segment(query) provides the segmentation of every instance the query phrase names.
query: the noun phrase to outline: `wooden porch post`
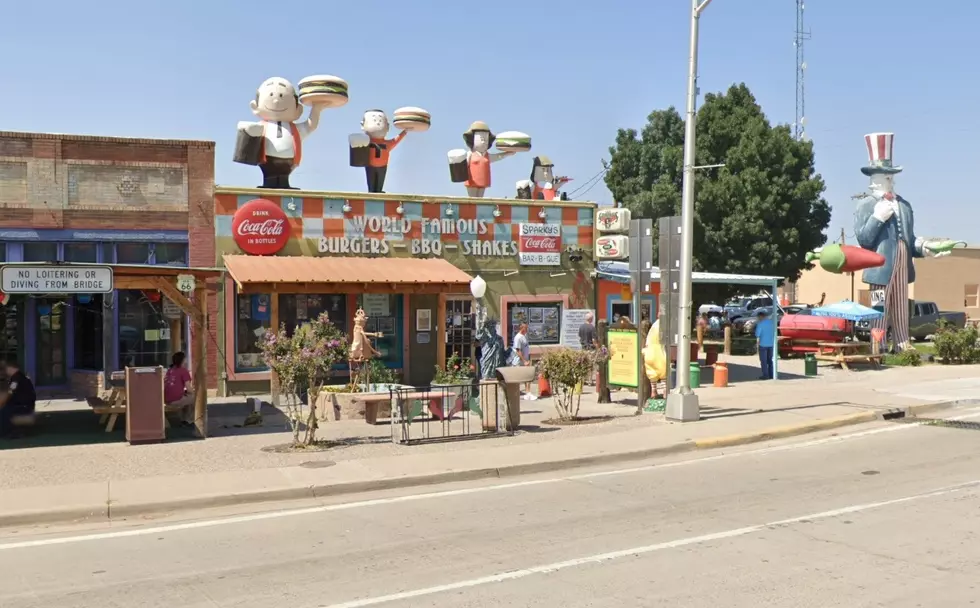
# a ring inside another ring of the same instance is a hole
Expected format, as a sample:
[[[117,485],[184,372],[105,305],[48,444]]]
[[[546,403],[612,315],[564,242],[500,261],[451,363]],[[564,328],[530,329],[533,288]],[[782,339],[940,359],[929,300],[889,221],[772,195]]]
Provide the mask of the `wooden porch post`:
[[[436,321],[437,325],[436,329],[437,353],[437,364],[440,368],[444,368],[446,363],[446,340],[447,312],[446,308],[447,300],[446,293],[441,291],[438,295],[438,300],[437,317]]]
[[[207,375],[206,344],[208,331],[207,304],[208,291],[204,280],[200,280],[195,291],[194,304],[196,309],[195,322],[199,324],[193,334],[192,355],[195,369],[193,376],[195,394],[194,419],[196,430],[199,437],[207,438]]]

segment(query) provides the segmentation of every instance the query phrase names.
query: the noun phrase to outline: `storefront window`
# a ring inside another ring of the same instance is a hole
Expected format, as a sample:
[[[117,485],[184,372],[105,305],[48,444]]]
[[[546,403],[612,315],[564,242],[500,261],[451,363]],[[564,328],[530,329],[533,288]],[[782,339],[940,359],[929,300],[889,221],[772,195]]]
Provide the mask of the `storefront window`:
[[[508,344],[512,344],[519,325],[525,322],[528,326],[528,338],[531,346],[548,345],[556,345],[560,343],[562,307],[561,302],[537,302],[525,304],[519,302],[507,304],[507,327],[509,339]]]
[[[169,365],[171,343],[170,324],[163,314],[163,303],[159,292],[147,292],[136,290],[119,290],[117,300],[119,319],[118,335],[119,343],[119,367],[138,366]]]
[[[149,264],[150,258],[150,249],[149,244],[143,243],[119,243],[116,249],[116,263],[123,264]]]
[[[30,242],[23,245],[23,258],[25,262],[47,262],[58,261],[58,244],[51,242]]]
[[[331,322],[343,333],[347,333],[347,300],[345,295],[339,294],[322,294],[318,295],[296,294],[280,294],[279,299],[279,319],[291,336],[296,327],[306,322],[317,318],[321,313],[326,312]]]
[[[154,245],[155,264],[162,265],[187,266],[187,252],[188,248],[186,244],[180,243],[158,243]]]
[[[249,295],[236,295],[236,304],[237,316],[236,320],[235,365],[236,371],[258,371],[267,369],[261,356],[261,339],[271,326],[271,297],[267,294],[253,294]]]
[[[365,294],[358,297],[358,305],[365,310],[368,316],[366,331],[382,333],[381,337],[372,339],[373,346],[381,353],[380,359],[387,367],[398,368],[403,366],[402,347],[402,311],[403,299],[401,295],[376,294]]]
[[[74,365],[76,369],[93,370],[103,370],[103,298],[102,294],[88,295],[75,295],[74,308]]]
[[[0,263],[5,262],[6,262],[6,243],[0,242]]]
[[[21,296],[11,296],[5,304],[0,305],[0,320],[3,324],[0,334],[0,359],[5,360],[9,358],[20,359],[23,322],[21,318],[21,313],[23,309],[23,300]]]
[[[98,246],[96,243],[76,242],[72,242],[64,244],[64,261],[78,263],[95,263],[97,260],[97,252]]]
[[[104,243],[101,245],[102,251],[102,263],[110,264],[115,262],[115,248],[114,244],[110,243]]]
[[[35,343],[36,363],[35,382],[37,386],[59,386],[67,381],[66,358],[66,341],[67,335],[65,319],[68,312],[67,300],[54,297],[39,297],[35,299],[36,329]]]

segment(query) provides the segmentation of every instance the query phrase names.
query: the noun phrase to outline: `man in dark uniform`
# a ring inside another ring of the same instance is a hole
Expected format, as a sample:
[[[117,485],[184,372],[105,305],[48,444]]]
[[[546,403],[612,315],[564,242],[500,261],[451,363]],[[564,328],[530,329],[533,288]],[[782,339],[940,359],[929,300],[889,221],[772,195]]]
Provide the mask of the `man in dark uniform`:
[[[18,417],[33,415],[35,411],[36,401],[36,394],[33,382],[22,372],[15,359],[8,359],[5,364],[5,369],[8,381],[7,391],[0,395],[0,437],[5,436],[13,430],[12,421]]]

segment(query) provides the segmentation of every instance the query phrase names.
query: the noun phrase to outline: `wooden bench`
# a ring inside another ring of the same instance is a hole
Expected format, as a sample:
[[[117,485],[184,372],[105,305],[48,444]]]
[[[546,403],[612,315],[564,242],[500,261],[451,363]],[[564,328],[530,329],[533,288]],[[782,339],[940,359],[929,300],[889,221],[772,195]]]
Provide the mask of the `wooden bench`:
[[[389,405],[392,397],[387,394],[377,393],[359,396],[352,399],[353,404],[363,404],[365,408],[365,422],[372,425],[377,424],[378,415],[381,407]],[[399,393],[396,398],[401,401],[419,399],[428,399],[428,408],[433,417],[442,420],[444,416],[443,398],[446,393],[440,391],[432,392]]]
[[[94,413],[100,416],[99,424],[106,424],[105,432],[109,433],[113,431],[119,417],[126,414],[126,404],[120,405],[117,403],[112,403],[100,397],[87,397],[86,401]],[[172,428],[166,417],[168,415],[182,412],[185,408],[185,406],[164,405],[165,419],[165,428]]]

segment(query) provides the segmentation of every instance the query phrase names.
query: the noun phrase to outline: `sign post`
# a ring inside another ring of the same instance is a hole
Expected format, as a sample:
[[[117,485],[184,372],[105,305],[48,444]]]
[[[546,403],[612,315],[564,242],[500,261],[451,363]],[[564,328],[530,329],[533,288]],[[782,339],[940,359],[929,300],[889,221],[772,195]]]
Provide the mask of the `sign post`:
[[[632,322],[637,332],[636,357],[637,377],[642,378],[645,372],[642,354],[641,350],[643,346],[639,338],[642,334],[642,295],[650,291],[650,279],[652,270],[653,232],[653,219],[636,219],[630,221],[629,236],[629,264],[632,293]],[[641,411],[650,395],[645,391],[646,383],[641,381],[637,387],[638,399],[638,411]],[[648,321],[653,322],[652,316]]]

